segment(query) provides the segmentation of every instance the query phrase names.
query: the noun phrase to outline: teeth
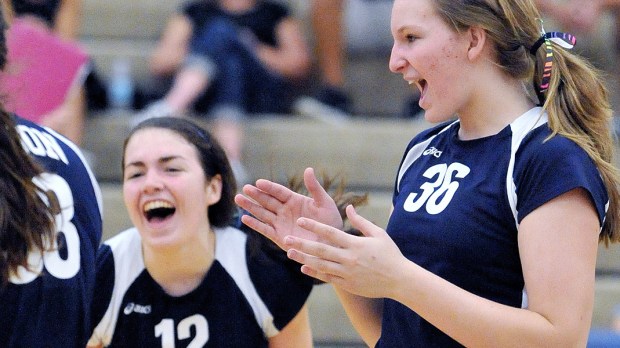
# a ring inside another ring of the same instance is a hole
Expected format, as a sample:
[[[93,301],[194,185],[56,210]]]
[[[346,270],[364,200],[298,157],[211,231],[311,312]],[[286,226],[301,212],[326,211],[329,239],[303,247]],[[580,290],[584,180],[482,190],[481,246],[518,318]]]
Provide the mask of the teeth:
[[[409,86],[410,85],[414,84],[414,81],[408,81]]]
[[[149,202],[144,206],[144,211],[146,212],[150,210],[161,208],[173,208],[173,206],[169,203],[165,201],[157,200],[159,201],[155,201]]]

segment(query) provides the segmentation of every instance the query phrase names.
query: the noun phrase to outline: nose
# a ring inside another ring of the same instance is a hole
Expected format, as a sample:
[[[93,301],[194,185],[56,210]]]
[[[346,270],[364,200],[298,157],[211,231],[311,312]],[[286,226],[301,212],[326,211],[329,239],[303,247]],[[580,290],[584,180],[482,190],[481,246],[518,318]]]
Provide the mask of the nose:
[[[149,170],[145,174],[143,185],[143,192],[148,193],[153,193],[158,192],[162,190],[164,186],[163,182],[160,177],[155,170]]]
[[[403,71],[407,63],[407,62],[400,54],[397,46],[395,42],[392,48],[389,61],[389,68],[391,72],[396,73],[403,73]]]

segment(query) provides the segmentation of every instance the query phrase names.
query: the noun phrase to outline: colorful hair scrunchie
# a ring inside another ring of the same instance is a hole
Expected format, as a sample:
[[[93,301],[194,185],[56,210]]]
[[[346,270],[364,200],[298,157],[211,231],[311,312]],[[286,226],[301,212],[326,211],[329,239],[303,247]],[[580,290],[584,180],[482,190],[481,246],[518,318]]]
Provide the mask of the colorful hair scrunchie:
[[[543,74],[539,90],[540,95],[543,93],[549,88],[552,67],[553,63],[553,51],[551,45],[551,41],[566,49],[572,49],[576,43],[576,38],[571,34],[560,32],[553,32],[545,33],[543,32],[542,36],[538,39],[530,49],[530,54],[536,55],[537,50],[541,47],[544,42],[546,54]]]

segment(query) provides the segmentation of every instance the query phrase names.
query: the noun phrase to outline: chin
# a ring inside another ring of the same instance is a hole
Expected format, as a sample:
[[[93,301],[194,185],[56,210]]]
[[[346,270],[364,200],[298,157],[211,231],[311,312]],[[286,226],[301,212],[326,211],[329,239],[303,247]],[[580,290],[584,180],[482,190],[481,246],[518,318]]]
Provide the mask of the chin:
[[[433,123],[435,124],[440,123],[454,119],[454,116],[451,115],[449,116],[443,113],[437,113],[430,110],[424,112],[424,117],[427,122]]]
[[[164,229],[154,229],[147,226],[142,226],[142,229],[139,230],[143,243],[144,244],[151,248],[167,248],[175,246],[181,243],[180,242],[174,230]]]

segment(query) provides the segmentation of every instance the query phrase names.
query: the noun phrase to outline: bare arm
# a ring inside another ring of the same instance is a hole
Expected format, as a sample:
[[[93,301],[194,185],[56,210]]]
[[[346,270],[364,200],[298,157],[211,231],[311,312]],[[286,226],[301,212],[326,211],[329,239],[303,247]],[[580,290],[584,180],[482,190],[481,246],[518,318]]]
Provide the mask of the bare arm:
[[[259,58],[266,66],[275,71],[288,78],[297,79],[306,77],[309,72],[311,64],[309,50],[302,31],[300,22],[294,18],[289,18],[282,21],[276,29],[276,37],[277,45],[276,47],[260,44],[256,47],[256,53]]]
[[[60,133],[79,146],[82,144],[86,109],[86,99],[84,87],[80,85],[74,85],[68,92],[66,98],[63,103],[51,112],[44,116],[41,120],[41,124],[50,128]]]
[[[82,0],[62,0],[59,8],[54,20],[54,32],[64,39],[71,40],[78,40],[81,28],[82,10]]]
[[[406,259],[384,231],[356,213],[352,207],[348,207],[347,214],[353,226],[361,230],[366,237],[355,237],[308,219],[299,219],[299,225],[318,235],[320,241],[327,241],[329,245],[320,242],[304,240],[291,236],[286,237],[285,242],[289,257],[304,264],[302,272],[331,283],[349,292],[363,296],[391,298],[407,306],[438,328],[466,346],[509,347],[513,346],[544,347],[560,347],[585,346],[587,340],[593,308],[594,278],[599,228],[598,218],[588,194],[583,189],[575,189],[552,200],[528,215],[522,222],[519,229],[519,245],[529,306],[525,309],[510,307],[482,298],[464,290],[429,272]]]
[[[379,339],[381,334],[381,328],[383,304],[383,300],[364,297],[352,294],[336,286],[334,286],[337,295],[347,315],[353,326],[366,344],[370,347],[374,347]]]
[[[179,68],[187,54],[189,42],[191,37],[193,28],[190,19],[180,14],[176,14],[168,22],[160,39],[150,58],[150,69],[153,74],[160,76],[169,75],[173,73]]]
[[[5,21],[10,25],[12,21],[14,16],[14,12],[11,4],[11,0],[1,0],[2,2],[2,9]]]
[[[383,307],[383,299],[375,299],[356,295],[334,285],[336,293],[350,321],[355,329],[369,347],[374,347],[378,341],[381,335]],[[393,213],[393,206],[390,206],[389,215]]]
[[[305,348],[303,347],[311,348],[313,344],[307,305],[304,306],[291,322],[288,323],[276,336],[269,338],[269,348],[281,348],[296,347]]]
[[[476,296],[463,290],[416,267],[407,267],[413,272],[407,272],[409,280],[416,279],[418,290],[407,294],[400,292],[397,296],[401,301],[466,346],[480,346],[585,347],[591,320],[594,289],[594,274],[598,237],[598,219],[586,193],[580,190],[573,190],[542,206],[525,218],[521,224],[519,234],[519,243],[526,289],[529,301],[529,309],[512,308]],[[417,301],[418,296],[425,296],[426,301]]]

